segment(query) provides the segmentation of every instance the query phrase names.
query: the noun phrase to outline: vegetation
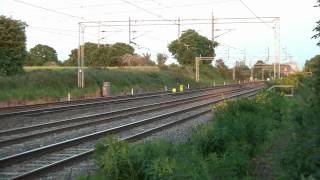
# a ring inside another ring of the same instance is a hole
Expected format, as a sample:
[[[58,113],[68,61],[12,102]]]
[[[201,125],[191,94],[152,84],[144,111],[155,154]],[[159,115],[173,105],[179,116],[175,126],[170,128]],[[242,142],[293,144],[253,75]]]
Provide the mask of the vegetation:
[[[57,57],[57,53],[54,48],[51,47],[46,45],[39,44],[32,48],[31,48],[29,52],[28,53],[28,57],[24,65],[33,66],[51,65],[55,65],[59,64],[58,58]]]
[[[212,122],[198,127],[194,130],[191,137],[185,142],[177,144],[170,141],[161,139],[142,144],[129,144],[125,142],[119,142],[109,137],[97,144],[94,157],[99,167],[98,171],[93,175],[79,179],[259,179],[268,177],[272,179],[320,179],[320,126],[318,113],[320,109],[320,63],[316,63],[312,78],[299,74],[282,79],[280,83],[293,83],[297,88],[298,94],[293,98],[287,98],[279,94],[266,91],[258,94],[255,98],[232,101],[227,101],[214,107],[214,118]]]
[[[320,63],[320,55],[316,55],[315,57],[311,58],[311,59],[306,61],[304,67],[304,71],[307,72],[315,72],[316,68],[316,65]]]
[[[313,31],[317,32],[316,33],[312,38],[316,38],[314,39],[320,38],[320,19],[317,23],[316,21],[317,25],[314,29]],[[320,7],[320,0],[317,0],[317,5],[314,7]],[[319,46],[320,46],[320,41],[316,44]]]
[[[121,60],[122,56],[127,55],[125,54],[132,55],[134,54],[134,48],[124,43],[116,43],[111,45],[105,44],[101,44],[98,48],[98,44],[92,43],[85,43],[84,48],[84,50],[85,66],[92,67],[97,67],[116,66],[120,66],[121,64]],[[64,62],[64,65],[71,66],[77,66],[78,50],[79,49],[72,49],[70,56],[69,54],[69,59]]]
[[[97,173],[93,176],[85,178],[92,179],[243,179],[255,176],[254,172],[250,171],[252,160],[264,143],[268,140],[273,130],[278,127],[283,118],[279,112],[281,106],[273,107],[271,103],[276,102],[282,103],[283,98],[276,95],[264,92],[254,99],[244,99],[236,101],[229,101],[215,107],[215,114],[214,121],[204,126],[198,127],[187,142],[179,144],[164,140],[160,140],[143,144],[133,145],[123,142],[118,142],[109,138],[97,144],[96,149],[95,159],[100,168]]]
[[[65,67],[49,68],[51,67],[35,67],[27,68],[25,74],[16,75],[11,77],[0,77],[0,101],[19,100],[34,100],[48,98],[58,99],[66,96],[70,92],[72,96],[82,96],[85,94],[94,94],[99,95],[100,89],[104,81],[111,81],[111,90],[114,95],[129,92],[131,88],[134,88],[135,92],[140,91],[162,90],[166,84],[169,88],[175,86],[179,83],[185,84],[189,83],[191,87],[203,85],[212,85],[213,81],[217,83],[223,83],[224,79],[214,67],[207,67],[201,68],[201,83],[195,83],[193,67],[167,67],[161,70],[157,68],[143,70],[145,68],[140,67],[141,70],[135,68],[133,69],[127,68],[93,69],[91,68],[85,69],[86,78],[85,89],[79,89],[77,86],[77,72],[76,68],[72,68],[68,69]]]
[[[176,58],[180,65],[189,65],[194,64],[195,57],[200,56],[207,57],[211,57],[215,56],[213,48],[217,46],[218,44],[217,42],[213,42],[207,38],[198,34],[196,31],[189,29],[184,32],[179,38],[179,39],[172,41],[168,46],[169,51],[170,51],[175,58]],[[211,60],[207,62],[202,62],[205,64],[211,64]]]
[[[215,61],[215,65],[220,73],[224,76],[222,77],[231,77],[231,73],[228,68],[225,64],[223,60],[221,59],[219,59]]]
[[[157,64],[158,66],[162,66],[165,65],[166,60],[167,62],[168,56],[165,54],[158,53],[157,56]]]
[[[25,30],[26,24],[23,22],[9,18],[4,16],[0,16],[0,76],[13,75],[19,73],[23,71],[23,66],[27,52],[26,51],[26,41]]]

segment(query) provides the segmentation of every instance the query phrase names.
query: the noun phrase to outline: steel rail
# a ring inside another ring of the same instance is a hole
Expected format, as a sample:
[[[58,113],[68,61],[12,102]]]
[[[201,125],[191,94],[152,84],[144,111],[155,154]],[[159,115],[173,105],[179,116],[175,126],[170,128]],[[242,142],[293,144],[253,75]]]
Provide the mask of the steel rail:
[[[50,126],[57,125],[62,125],[66,123],[64,122],[70,122],[70,123],[78,121],[85,120],[93,118],[97,118],[101,116],[111,115],[124,111],[135,110],[143,108],[147,106],[152,106],[152,104],[147,104],[149,105],[145,105],[138,107],[130,108],[126,108],[121,110],[117,110],[109,112],[93,114],[92,115],[88,115],[75,118],[71,118],[47,123],[40,124],[24,127],[17,128],[13,129],[6,130],[4,131],[0,131],[0,136],[7,135],[15,134],[20,133],[24,133],[33,130],[37,130],[50,125]],[[167,102],[160,103],[156,103],[153,105],[160,105],[164,103],[169,103],[169,101],[165,101]],[[182,98],[182,100],[186,99],[188,98]],[[201,95],[198,96],[199,98]],[[178,100],[174,100],[177,101],[178,103]],[[198,97],[196,96],[194,96],[194,97]]]
[[[21,175],[15,177],[12,179],[32,179],[49,172],[67,165],[73,164],[73,163],[87,159],[94,152],[94,148],[89,150],[73,156],[53,163],[33,170],[25,173]],[[169,122],[136,134],[121,139],[121,141],[136,141],[145,137],[149,136],[149,135],[167,128],[171,127],[175,125],[186,121],[208,113],[211,112],[211,109],[207,109],[182,119]],[[242,93],[241,93],[227,98],[229,99],[231,98],[245,95],[250,96],[255,95],[257,91],[258,91],[262,88],[258,88]],[[206,105],[223,101],[225,99],[220,99],[218,100],[213,101],[210,103],[206,103]]]
[[[108,134],[112,134],[121,131],[144,124],[147,122],[152,122],[156,120],[165,118],[192,110],[207,106],[211,104],[219,102],[228,99],[236,97],[260,90],[262,88],[260,87],[249,90],[245,90],[244,92],[237,93],[233,95],[221,97],[221,98],[197,105],[179,110],[160,115],[153,117],[130,123],[116,127],[86,135],[57,143],[31,150],[21,153],[0,159],[0,166],[1,168],[5,166],[11,165],[29,159],[53,152],[69,147],[77,145],[91,140],[95,140],[105,136]]]
[[[22,115],[23,115],[46,114],[51,113],[63,111],[78,108],[76,109],[98,106],[102,104],[119,103],[123,102],[127,102],[140,99],[143,99],[155,97],[160,97],[166,95],[182,95],[196,92],[200,92],[213,89],[218,89],[222,88],[227,87],[239,86],[239,84],[233,84],[229,85],[223,85],[211,87],[201,88],[187,91],[183,92],[173,93],[167,93],[169,92],[161,93],[150,94],[148,95],[142,94],[138,96],[124,96],[124,98],[109,99],[105,99],[101,101],[88,102],[77,104],[70,104],[62,106],[48,107],[38,109],[34,109],[21,111],[2,113],[0,114],[0,118],[3,117],[8,117]]]
[[[15,134],[24,133],[40,129],[49,128],[59,125],[64,125],[68,123],[80,122],[90,119],[91,121],[60,128],[37,133],[28,135],[23,134],[23,136],[4,140],[0,141],[0,148],[28,140],[34,138],[43,137],[50,134],[54,134],[67,131],[100,124],[120,119],[121,118],[125,118],[134,115],[160,110],[182,104],[189,103],[212,97],[219,96],[221,93],[228,94],[238,91],[240,91],[244,89],[236,89],[228,90],[226,91],[203,95],[199,95],[194,97],[189,97],[181,99],[169,101],[158,103],[149,104],[141,106],[129,108],[103,113],[77,118],[70,119],[54,122],[31,126],[10,130],[0,132],[0,136]],[[95,118],[117,114],[125,113],[128,112],[128,114],[120,115],[109,117],[103,119],[91,120],[93,118]],[[135,110],[136,112],[131,112]],[[141,110],[137,111],[136,110]]]

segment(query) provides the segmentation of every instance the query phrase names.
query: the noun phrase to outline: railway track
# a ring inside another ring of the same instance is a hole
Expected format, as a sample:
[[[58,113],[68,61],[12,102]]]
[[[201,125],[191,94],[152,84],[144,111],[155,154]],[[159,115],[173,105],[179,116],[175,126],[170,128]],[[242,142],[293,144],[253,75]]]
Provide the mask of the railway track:
[[[68,119],[52,122],[46,123],[30,126],[7,130],[5,131],[0,131],[0,148],[25,141],[33,138],[37,138],[52,134],[56,134],[62,132],[78,129],[85,127],[94,126],[104,123],[117,120],[118,119],[145,113],[151,112],[162,109],[166,109],[186,103],[190,103],[198,101],[203,100],[221,95],[221,92],[216,92],[216,93],[200,95],[195,96],[191,97],[187,97],[175,100],[171,100],[157,103],[148,104],[140,106],[127,108],[119,110],[95,114],[91,115]],[[224,94],[227,94],[235,92],[239,90],[239,88],[235,88],[235,89],[223,91]]]
[[[201,92],[214,89],[222,89],[220,88],[239,86],[238,84],[225,85],[227,86],[219,85],[220,86],[202,88],[190,90],[183,92],[174,93],[166,92],[158,92],[139,94],[135,95],[121,96],[94,98],[85,100],[81,100],[67,101],[51,103],[40,104],[21,106],[10,107],[4,108],[0,108],[0,118],[5,118],[14,116],[33,115],[37,115],[53,113],[74,109],[79,109],[84,108],[95,107],[107,104],[113,104],[132,101],[140,100],[144,99],[174,95],[183,95],[197,92]]]
[[[207,113],[211,111],[210,105],[224,100],[241,96],[249,96],[253,95],[263,87],[259,87],[247,89],[241,89],[237,88],[224,93],[222,97],[221,94],[201,95],[195,97],[152,104],[139,108],[137,107],[120,111],[109,112],[104,114],[97,114],[101,117],[90,122],[95,123],[100,124],[106,121],[112,121],[129,116],[158,110],[162,108],[167,109],[185,104],[189,106],[184,106],[178,110],[174,110],[154,116],[145,118],[141,120],[136,120],[106,129],[63,141],[9,156],[0,159],[0,176],[6,179],[29,179],[37,177],[42,174],[45,174],[59,167],[85,159],[93,152],[94,144],[100,139],[112,133],[117,139],[134,141],[147,136],[153,133]],[[97,117],[83,117],[80,121],[76,120],[76,124],[64,126],[63,128],[49,129],[52,124],[47,127],[43,124],[38,128],[44,130],[30,135],[36,138],[44,135],[43,133],[55,133],[62,131],[90,126],[89,122],[85,121]],[[19,136],[12,139],[6,139],[12,142],[10,144],[3,139],[1,147],[11,144],[22,142],[26,140],[17,140],[25,137]],[[33,131],[31,127],[21,131],[17,129],[10,134],[21,133],[28,133]],[[7,134],[3,132],[0,136]],[[62,121],[58,123],[66,123]],[[59,130],[64,128],[64,130]],[[32,137],[27,137],[31,139]]]
[[[136,121],[136,119],[143,118],[146,116],[152,117],[156,114],[161,114],[165,113],[172,108],[181,108],[181,106],[187,106],[193,103],[218,96],[222,93],[226,94],[234,92],[239,90],[239,87],[235,87],[231,88],[227,88],[211,92],[208,94],[200,94],[195,96],[187,97],[155,103],[149,104],[112,111],[74,118],[45,123],[3,131],[0,131],[0,157],[11,155],[13,153],[18,153],[50,144],[54,142],[66,140],[70,138],[92,133],[101,129],[107,128],[115,126],[123,121],[127,122]]]

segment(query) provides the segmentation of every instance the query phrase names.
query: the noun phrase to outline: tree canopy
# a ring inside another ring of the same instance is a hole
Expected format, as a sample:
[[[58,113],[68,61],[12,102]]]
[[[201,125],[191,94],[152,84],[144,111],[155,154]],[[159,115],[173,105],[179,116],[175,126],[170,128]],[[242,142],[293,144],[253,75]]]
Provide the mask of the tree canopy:
[[[157,56],[157,60],[156,58],[158,66],[161,66],[165,65],[166,60],[167,62],[168,56],[166,54],[158,53]]]
[[[317,64],[320,64],[320,55],[316,55],[315,57],[311,58],[311,59],[306,61],[304,67],[304,71],[307,72],[312,72],[314,73],[317,68],[316,67]]]
[[[195,57],[200,56],[206,57],[211,57],[215,56],[214,49],[212,49],[218,45],[218,43],[217,42],[213,42],[206,37],[200,35],[194,30],[189,29],[184,32],[180,37],[180,38],[173,41],[168,45],[169,50],[179,63],[179,64],[184,65],[193,64],[194,62]],[[210,62],[202,62],[205,63],[212,63]]]
[[[31,48],[29,52],[28,53],[28,57],[26,63],[26,65],[35,66],[39,66],[53,64],[58,64],[59,62],[57,57],[57,53],[55,49],[51,47],[46,45],[39,44],[32,48]]]
[[[224,78],[230,77],[230,73],[228,67],[227,67],[222,59],[219,59],[215,61],[215,65],[220,73]]]
[[[129,54],[133,55],[134,53],[134,48],[131,46],[127,44],[123,43],[116,43],[111,45],[107,44],[101,44],[98,49],[98,45],[94,43],[85,43],[84,48],[84,52],[85,66],[93,67],[108,66],[117,66],[121,65],[121,62],[122,58],[125,54]],[[73,49],[70,54],[68,60],[67,60],[63,63],[68,66],[76,66],[77,64],[78,53],[78,49]]]
[[[0,75],[11,75],[16,74],[23,71],[23,66],[27,52],[26,51],[26,38],[25,31],[26,23],[3,16],[0,16]]]
[[[312,38],[316,38],[314,39],[320,38],[320,19],[317,23],[316,21],[317,25],[316,27],[315,27],[313,31],[317,32],[316,33]],[[317,0],[317,4],[318,3],[315,7],[320,7],[320,0]],[[319,46],[320,46],[320,41],[316,44]]]

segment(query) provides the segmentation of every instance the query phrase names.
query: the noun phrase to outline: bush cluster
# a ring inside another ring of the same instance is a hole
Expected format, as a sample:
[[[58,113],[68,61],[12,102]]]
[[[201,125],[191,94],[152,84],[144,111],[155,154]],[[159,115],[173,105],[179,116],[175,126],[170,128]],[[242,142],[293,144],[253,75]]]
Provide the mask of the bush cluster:
[[[178,144],[165,140],[158,140],[148,143],[132,145],[125,142],[118,142],[110,137],[97,144],[95,158],[100,168],[94,176],[86,177],[81,178],[96,179],[238,179],[251,177],[255,176],[250,170],[251,161],[265,141],[269,138],[272,131],[277,128],[283,117],[279,115],[280,109],[283,103],[283,97],[265,92],[252,99],[242,99],[235,101],[228,101],[214,108],[214,118],[213,122],[200,126],[194,130],[190,139],[186,142]],[[272,103],[278,103],[278,107],[272,107]]]

